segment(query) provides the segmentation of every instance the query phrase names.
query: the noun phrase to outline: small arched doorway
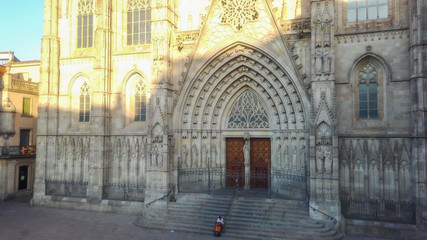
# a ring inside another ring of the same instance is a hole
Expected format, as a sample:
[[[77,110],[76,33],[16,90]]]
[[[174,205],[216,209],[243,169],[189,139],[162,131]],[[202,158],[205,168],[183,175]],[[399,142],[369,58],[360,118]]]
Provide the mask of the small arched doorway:
[[[26,165],[24,166],[19,167],[18,182],[18,190],[26,190],[28,187],[28,166]]]

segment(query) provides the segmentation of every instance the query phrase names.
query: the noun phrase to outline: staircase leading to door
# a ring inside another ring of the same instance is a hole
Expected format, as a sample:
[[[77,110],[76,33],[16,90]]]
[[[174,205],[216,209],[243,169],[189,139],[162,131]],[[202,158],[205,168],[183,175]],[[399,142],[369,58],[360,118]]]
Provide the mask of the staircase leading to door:
[[[153,214],[152,216],[139,219],[136,224],[142,226],[175,231],[186,231],[204,234],[213,234],[214,222],[218,216],[223,216],[225,221],[225,231],[224,236],[246,239],[342,239],[342,235],[321,223],[314,220],[309,217],[308,207],[306,202],[302,202],[280,199],[271,199],[255,197],[246,197],[234,198],[230,196],[219,195],[213,196],[202,194],[179,194],[176,202],[168,204],[167,213],[159,215]]]

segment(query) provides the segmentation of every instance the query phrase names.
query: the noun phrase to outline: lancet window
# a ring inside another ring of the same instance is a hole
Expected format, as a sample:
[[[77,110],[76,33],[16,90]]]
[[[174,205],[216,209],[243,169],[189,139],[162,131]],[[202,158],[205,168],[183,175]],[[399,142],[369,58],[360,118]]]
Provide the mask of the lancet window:
[[[388,0],[349,0],[347,3],[347,18],[348,22],[356,22],[374,20],[380,19],[384,19],[388,17]]]
[[[93,21],[94,5],[93,0],[79,0],[78,2],[78,6],[77,41],[77,48],[89,48],[93,46],[93,27],[94,23]]]
[[[135,119],[134,117],[135,122],[146,121],[146,100],[145,83],[141,80],[140,80],[136,83],[135,90]]]
[[[359,71],[359,87],[358,85],[359,91],[359,116],[361,119],[365,119],[378,118],[378,73],[376,69],[372,65],[368,63]]]
[[[269,128],[268,116],[265,108],[258,97],[253,93],[249,91],[246,91],[237,100],[232,108],[230,116],[228,122],[228,128]]]
[[[150,0],[128,0],[127,9],[127,45],[135,45],[146,44],[151,43],[151,6]]]
[[[89,122],[90,118],[91,99],[90,98],[90,87],[87,82],[84,82],[80,88],[80,95],[79,102],[80,100],[79,109],[79,122]]]

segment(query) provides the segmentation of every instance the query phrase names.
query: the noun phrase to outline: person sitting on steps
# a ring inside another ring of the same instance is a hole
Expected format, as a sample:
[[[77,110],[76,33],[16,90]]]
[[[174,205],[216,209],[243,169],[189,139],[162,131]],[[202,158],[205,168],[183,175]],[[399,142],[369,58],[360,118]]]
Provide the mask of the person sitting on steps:
[[[224,221],[222,217],[220,216],[219,216],[216,221],[216,223],[220,223],[221,225],[221,232],[225,231],[224,230]]]

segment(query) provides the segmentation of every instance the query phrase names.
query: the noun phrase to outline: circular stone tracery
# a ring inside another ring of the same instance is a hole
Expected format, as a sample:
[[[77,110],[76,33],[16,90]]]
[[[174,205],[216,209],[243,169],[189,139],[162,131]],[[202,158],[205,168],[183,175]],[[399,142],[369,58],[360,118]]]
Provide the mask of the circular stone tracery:
[[[230,24],[233,28],[233,29],[238,31],[242,29],[244,24],[248,21],[259,19],[258,18],[259,15],[255,8],[255,3],[256,5],[257,0],[222,0],[220,1],[223,11],[221,18],[221,23]]]
[[[231,100],[235,94],[243,88],[248,88],[260,94],[270,114],[271,129],[305,129],[305,118],[303,104],[296,87],[279,65],[261,52],[238,45],[215,58],[201,73],[197,78],[187,89],[190,89],[185,101],[183,112],[182,125],[183,129],[219,129],[225,126],[220,126],[218,118],[223,117],[226,106]]]

